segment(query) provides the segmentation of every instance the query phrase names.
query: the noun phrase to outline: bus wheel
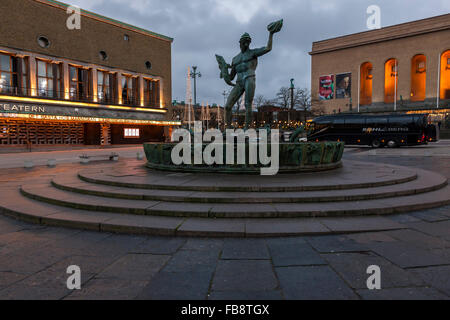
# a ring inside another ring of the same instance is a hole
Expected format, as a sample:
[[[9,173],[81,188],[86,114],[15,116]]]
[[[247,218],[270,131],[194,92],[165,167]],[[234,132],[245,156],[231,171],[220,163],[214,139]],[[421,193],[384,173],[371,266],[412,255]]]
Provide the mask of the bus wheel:
[[[398,147],[397,146],[397,145],[396,141],[392,140],[390,140],[387,142],[387,146],[390,148]]]
[[[371,142],[371,146],[374,148],[380,148],[381,146],[381,144],[379,140],[375,139]]]

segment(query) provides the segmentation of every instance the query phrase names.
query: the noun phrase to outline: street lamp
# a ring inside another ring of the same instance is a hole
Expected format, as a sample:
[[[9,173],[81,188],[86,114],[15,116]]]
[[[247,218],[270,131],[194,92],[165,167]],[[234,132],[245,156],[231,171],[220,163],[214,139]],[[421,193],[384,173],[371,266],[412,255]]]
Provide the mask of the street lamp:
[[[290,123],[290,111],[293,110],[294,106],[294,79],[292,79],[294,78],[290,79],[290,83],[291,83],[290,87],[291,99],[291,107],[289,111],[288,112],[288,126]]]
[[[196,78],[199,77],[199,78],[201,77],[201,73],[200,72],[196,72],[197,68],[197,66],[193,66],[192,68],[193,70],[190,74],[190,75],[194,80],[194,105],[195,107],[197,103],[196,100]]]

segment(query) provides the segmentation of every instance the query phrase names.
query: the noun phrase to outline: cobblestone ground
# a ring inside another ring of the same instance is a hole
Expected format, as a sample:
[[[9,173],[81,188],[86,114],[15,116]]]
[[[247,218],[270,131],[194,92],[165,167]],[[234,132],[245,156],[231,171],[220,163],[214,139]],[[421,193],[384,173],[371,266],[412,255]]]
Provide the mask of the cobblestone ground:
[[[151,237],[109,234],[40,226],[19,222],[0,215],[0,299],[239,299],[450,299],[450,206],[436,209],[391,216],[387,218],[409,225],[409,229],[380,232],[348,234],[327,236],[260,239],[220,239]],[[352,148],[345,152],[345,159],[390,163],[433,170],[450,178],[450,157],[432,155],[408,155],[384,149],[380,155],[369,155],[369,148]],[[82,275],[81,290],[69,291],[66,286],[66,267],[74,264],[80,266]],[[366,281],[369,276],[366,272],[369,265],[378,265],[381,269],[381,290],[367,290]],[[3,168],[0,177],[7,174]]]

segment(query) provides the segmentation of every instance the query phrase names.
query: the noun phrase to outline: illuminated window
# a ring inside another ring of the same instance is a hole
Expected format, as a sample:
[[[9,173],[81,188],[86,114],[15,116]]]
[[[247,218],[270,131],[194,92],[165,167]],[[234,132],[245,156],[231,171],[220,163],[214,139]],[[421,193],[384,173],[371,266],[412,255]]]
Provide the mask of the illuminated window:
[[[91,77],[91,70],[85,69],[75,66],[69,66],[70,84],[70,99],[74,100],[83,101],[90,101],[91,93],[90,85]]]
[[[360,105],[368,105],[372,104],[372,78],[373,80],[372,70],[373,68],[371,63],[370,62],[366,62],[361,65],[360,70]]]
[[[440,99],[444,100],[445,99],[450,99],[450,50],[447,50],[442,54],[441,59],[440,83]]]
[[[424,101],[426,92],[426,58],[424,54],[420,54],[413,57],[411,61],[411,91],[410,95],[411,97],[411,101]]]
[[[160,107],[159,102],[159,80],[148,79],[144,79],[144,105],[148,107]]]
[[[58,98],[62,98],[62,90],[61,65],[42,60],[37,60],[37,80],[38,96],[45,97]]]
[[[389,59],[385,64],[385,85],[384,90],[385,88],[384,103],[392,103],[397,100],[398,92],[398,63],[396,59]]]
[[[122,103],[126,105],[137,105],[137,78],[132,76],[123,74],[121,79],[122,83]]]
[[[97,74],[98,98],[98,102],[105,103],[110,103],[112,102],[111,95],[111,85],[110,87],[111,81],[111,74],[105,71],[102,71],[98,70]]]
[[[139,138],[140,136],[140,129],[136,128],[125,128],[124,131],[124,137],[127,138]]]

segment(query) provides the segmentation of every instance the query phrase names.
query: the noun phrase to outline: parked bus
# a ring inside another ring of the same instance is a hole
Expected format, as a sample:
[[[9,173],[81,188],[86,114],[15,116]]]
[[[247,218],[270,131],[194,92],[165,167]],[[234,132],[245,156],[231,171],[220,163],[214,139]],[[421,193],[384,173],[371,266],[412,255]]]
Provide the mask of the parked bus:
[[[320,116],[307,124],[308,141],[343,141],[349,145],[369,145],[375,148],[386,146],[391,147],[407,146],[425,144],[429,141],[437,141],[437,135],[432,136],[433,130],[432,126],[436,129],[435,125],[428,125],[428,114],[401,114],[379,115],[367,115],[350,114],[346,115]]]

